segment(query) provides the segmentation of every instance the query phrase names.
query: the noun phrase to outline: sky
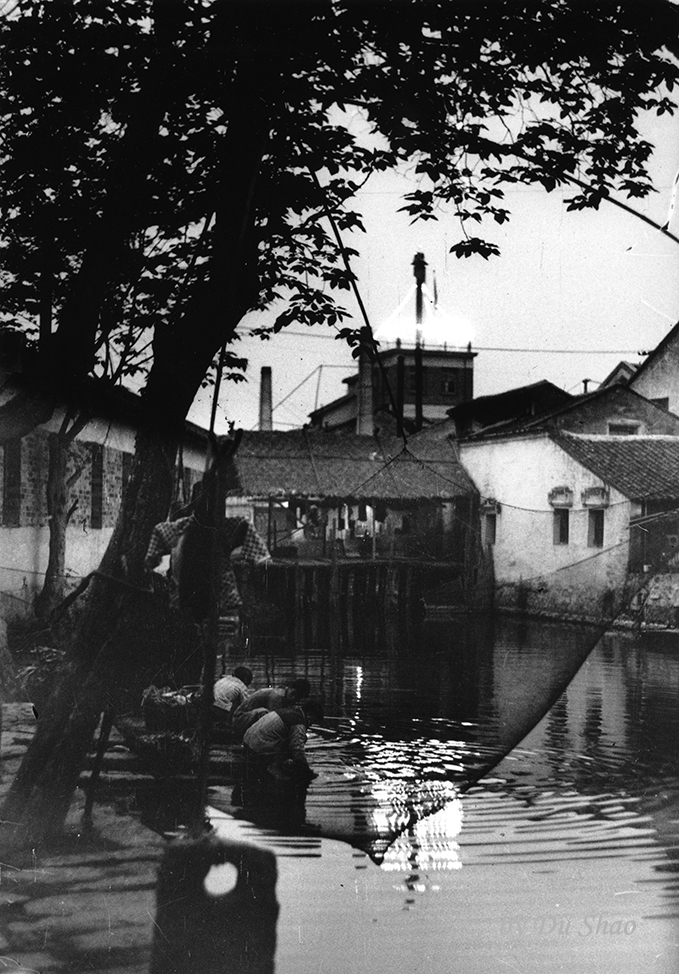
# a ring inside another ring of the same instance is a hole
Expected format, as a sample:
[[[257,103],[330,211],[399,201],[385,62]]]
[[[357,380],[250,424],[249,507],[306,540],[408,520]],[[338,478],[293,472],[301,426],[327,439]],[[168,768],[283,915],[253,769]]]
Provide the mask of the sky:
[[[512,220],[500,227],[491,222],[477,231],[500,245],[501,257],[458,259],[448,251],[459,238],[459,225],[452,215],[443,214],[439,221],[411,225],[407,215],[398,211],[404,194],[416,185],[408,172],[373,176],[361,191],[355,206],[362,214],[366,231],[344,239],[362,253],[351,262],[372,326],[378,336],[412,331],[414,324],[412,258],[418,250],[425,254],[430,293],[436,276],[439,318],[445,317],[447,330],[424,330],[424,344],[439,345],[446,335],[450,346],[471,344],[476,353],[474,395],[486,395],[546,379],[571,393],[583,392],[583,379],[590,379],[590,392],[622,360],[641,361],[640,353],[651,351],[679,319],[679,244],[611,204],[603,203],[598,211],[567,212],[565,200],[574,193],[566,188],[548,194],[539,187],[518,187],[505,193]],[[350,351],[331,328],[293,325],[268,341],[248,336],[250,318],[240,326],[243,337],[233,350],[248,359],[247,382],[223,384],[217,410],[217,432],[225,432],[229,421],[245,429],[257,429],[260,367],[272,367],[274,429],[302,427],[312,409],[344,394],[342,379],[356,371]],[[667,222],[679,163],[679,117],[647,118],[641,131],[656,146],[650,170],[657,191],[648,200],[622,200],[661,224]],[[209,390],[198,398],[190,418],[207,425],[211,395]],[[356,325],[362,324],[354,299],[341,292],[342,303],[354,314]],[[669,229],[679,237],[679,212],[673,214]]]

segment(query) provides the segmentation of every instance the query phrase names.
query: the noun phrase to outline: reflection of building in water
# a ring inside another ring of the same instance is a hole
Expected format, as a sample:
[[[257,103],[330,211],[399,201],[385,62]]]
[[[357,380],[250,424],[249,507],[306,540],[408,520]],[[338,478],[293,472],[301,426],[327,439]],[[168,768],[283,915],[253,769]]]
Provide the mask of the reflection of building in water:
[[[498,721],[498,747],[516,745],[530,731],[531,758],[522,770],[522,775],[540,776],[545,767],[564,760],[564,754],[575,754],[592,758],[613,739],[624,748],[629,731],[624,666],[610,666],[600,646],[588,654],[596,637],[595,631],[578,627],[534,625],[509,627],[495,646],[494,698]],[[554,701],[546,717],[542,719],[550,701]]]
[[[488,627],[486,618],[473,625],[460,616],[452,632],[449,623],[425,623],[405,641],[405,625],[392,634],[392,648],[389,656],[367,653],[359,656],[360,646],[352,647],[351,655],[315,657],[310,664],[309,677],[313,682],[318,672],[319,685],[328,704],[346,716],[355,715],[358,709],[373,711],[376,703],[398,720],[413,719],[476,720],[479,715],[479,702],[492,695],[492,631]]]
[[[416,747],[407,742],[387,741],[380,735],[357,730],[355,737],[343,744],[336,742],[317,749],[312,756],[313,766],[320,776],[307,797],[307,826],[330,838],[340,838],[365,851],[377,862],[387,861],[386,868],[403,870],[416,867],[438,869],[455,868],[445,863],[454,862],[457,854],[454,840],[460,828],[461,809],[454,801],[459,793],[459,785],[447,780],[426,780],[436,759],[441,766],[448,749],[439,744],[438,757],[433,747]]]
[[[454,798],[441,809],[420,819],[409,830],[398,837],[386,851],[381,867],[386,871],[410,872],[417,870],[426,872],[459,869],[462,865],[459,853],[459,845],[456,839],[462,829],[463,819],[463,808],[460,798]]]
[[[627,773],[638,762],[647,762],[651,753],[660,762],[677,762],[673,718],[679,684],[679,661],[673,652],[654,651],[650,640],[623,633],[606,633],[569,683],[560,662],[572,658],[576,663],[587,643],[579,644],[581,633],[576,627],[548,627],[536,624],[530,627],[521,644],[511,641],[517,630],[507,630],[495,648],[494,699],[501,736],[516,727],[521,713],[529,735],[524,744],[529,754],[518,753],[523,785],[538,782],[558,768],[561,775],[570,774],[579,786],[609,786],[611,773]],[[541,721],[537,698],[542,695],[544,707],[549,701],[548,694],[537,692],[546,686],[551,673],[556,693],[561,679],[564,691]],[[613,752],[617,758],[614,769],[609,762]],[[531,730],[530,717],[538,724]]]

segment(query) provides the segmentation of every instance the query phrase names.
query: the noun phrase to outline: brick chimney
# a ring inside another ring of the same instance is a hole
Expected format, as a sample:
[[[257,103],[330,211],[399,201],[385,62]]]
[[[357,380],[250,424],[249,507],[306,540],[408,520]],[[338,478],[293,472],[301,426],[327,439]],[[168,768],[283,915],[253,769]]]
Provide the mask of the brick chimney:
[[[272,424],[272,372],[271,367],[265,366],[261,368],[260,387],[259,420],[259,431],[271,431],[273,427]]]

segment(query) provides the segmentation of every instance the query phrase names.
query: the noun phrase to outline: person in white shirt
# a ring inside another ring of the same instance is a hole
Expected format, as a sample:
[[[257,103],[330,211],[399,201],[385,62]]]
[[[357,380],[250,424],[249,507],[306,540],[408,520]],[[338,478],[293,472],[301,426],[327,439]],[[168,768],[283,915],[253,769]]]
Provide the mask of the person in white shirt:
[[[225,676],[216,681],[213,688],[213,718],[221,724],[230,724],[233,716],[238,707],[246,701],[250,695],[248,688],[252,682],[253,676],[252,672],[248,667],[238,666],[231,675]]]

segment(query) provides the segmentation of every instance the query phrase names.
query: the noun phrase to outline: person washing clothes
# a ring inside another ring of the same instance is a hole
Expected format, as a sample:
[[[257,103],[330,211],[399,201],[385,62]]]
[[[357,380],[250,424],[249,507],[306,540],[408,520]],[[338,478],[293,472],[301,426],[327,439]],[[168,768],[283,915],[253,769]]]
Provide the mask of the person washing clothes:
[[[267,770],[277,776],[316,778],[316,774],[309,766],[305,750],[308,728],[314,723],[322,721],[323,713],[320,701],[313,699],[306,699],[302,704],[271,711],[262,716],[246,730],[243,740],[249,771],[259,774]]]
[[[234,711],[232,725],[235,737],[238,741],[249,728],[268,712],[285,708],[289,708],[302,703],[310,696],[310,683],[304,678],[299,678],[282,688],[268,687],[254,692]]]

